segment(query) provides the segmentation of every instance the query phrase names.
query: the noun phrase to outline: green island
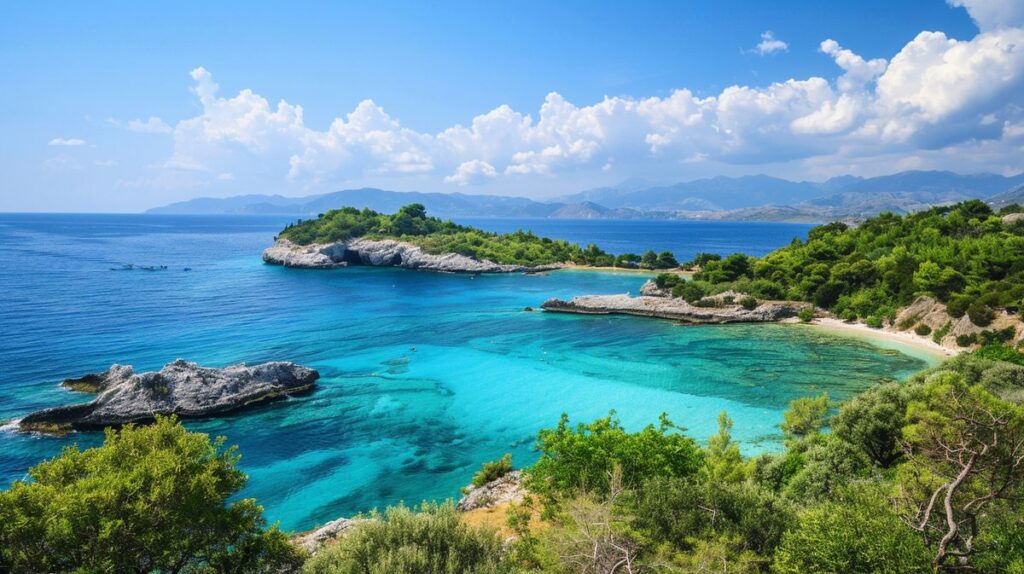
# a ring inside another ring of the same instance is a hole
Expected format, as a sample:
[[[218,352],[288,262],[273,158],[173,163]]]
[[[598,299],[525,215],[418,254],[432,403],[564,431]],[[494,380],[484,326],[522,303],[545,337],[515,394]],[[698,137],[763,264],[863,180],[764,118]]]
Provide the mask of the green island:
[[[504,234],[493,233],[427,215],[425,207],[419,203],[402,206],[395,214],[383,214],[372,210],[347,207],[328,211],[315,218],[288,225],[277,237],[299,245],[326,244],[360,238],[373,240],[392,239],[412,244],[431,254],[454,253],[500,264],[519,265],[530,267],[565,263],[583,266],[655,269],[667,269],[677,267],[678,263],[671,252],[656,253],[650,250],[644,254],[628,254],[612,255],[591,244],[586,247],[573,243],[541,237],[527,230]]]
[[[745,458],[733,438],[729,413],[719,413],[719,432],[702,445],[686,435],[685,422],[662,418],[639,430],[623,428],[614,413],[592,422],[555,421],[536,435],[537,460],[520,471],[524,497],[494,505],[490,521],[477,510],[459,511],[451,500],[368,511],[343,532],[311,551],[264,519],[257,500],[236,498],[247,478],[235,467],[240,454],[221,440],[187,430],[174,418],[160,418],[151,426],[107,430],[103,446],[84,450],[73,447],[31,469],[29,478],[0,493],[0,572],[382,573],[746,573],[993,572],[1024,573],[1024,353],[995,335],[976,348],[901,382],[884,382],[836,405],[827,395],[804,397],[791,402],[780,427],[786,439],[782,451]],[[894,320],[900,309],[925,292],[980,325],[997,313],[1015,316],[1024,296],[1024,229],[1015,209],[998,215],[976,201],[905,216],[881,215],[854,229],[836,223],[814,229],[809,236],[762,258],[699,256],[693,282],[665,273],[656,283],[679,297],[698,299],[728,289],[757,297],[804,299],[846,318]],[[523,233],[498,236],[427,217],[417,206],[408,206],[392,216],[343,208],[289,227],[281,235],[299,243],[379,235],[506,261],[550,261],[583,256],[584,249]],[[511,458],[486,463],[469,481],[478,489],[513,477]]]

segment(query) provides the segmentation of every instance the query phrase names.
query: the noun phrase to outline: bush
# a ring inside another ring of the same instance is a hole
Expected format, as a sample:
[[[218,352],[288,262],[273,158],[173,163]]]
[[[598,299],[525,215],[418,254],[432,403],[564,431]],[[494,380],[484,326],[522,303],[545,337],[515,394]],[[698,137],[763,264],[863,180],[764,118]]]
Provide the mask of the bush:
[[[19,572],[134,572],[138,571],[239,572],[274,571],[296,565],[302,559],[277,527],[266,530],[261,508],[251,498],[227,502],[245,484],[246,476],[234,466],[239,458],[233,448],[223,448],[223,438],[212,442],[207,435],[187,431],[173,418],[158,417],[154,425],[137,428],[129,425],[118,431],[107,429],[103,446],[82,451],[68,446],[61,455],[30,469],[31,482],[14,481],[9,491],[0,492],[0,571],[6,566]]]
[[[750,296],[746,296],[741,299],[739,303],[744,309],[751,310],[755,309],[758,305],[758,302],[756,298]]]
[[[471,481],[472,487],[479,487],[504,476],[513,470],[512,461],[512,455],[507,453],[500,459],[484,463],[481,469],[474,474]]]
[[[334,545],[326,547],[304,564],[303,573],[308,574],[379,574],[400,573],[411,574],[476,573],[486,574],[507,571],[500,563],[502,552],[502,542],[495,532],[481,528],[473,528],[462,522],[452,503],[424,503],[417,513],[403,506],[389,508],[381,515],[373,516],[374,520],[361,524]]]
[[[827,393],[815,397],[806,397],[797,399],[790,402],[788,410],[784,412],[784,421],[780,426],[785,434],[791,438],[797,438],[804,437],[817,432],[824,426],[829,404],[829,397]]]
[[[797,315],[800,320],[805,323],[810,322],[814,317],[814,311],[813,307],[808,306],[803,308],[799,311]]]
[[[1019,351],[1002,345],[988,344],[980,348],[973,353],[976,357],[993,360],[1004,361],[1024,366],[1024,354]]]
[[[531,492],[552,497],[578,490],[599,493],[607,492],[609,475],[616,466],[621,468],[623,485],[632,487],[653,476],[691,476],[701,467],[702,454],[697,444],[691,439],[681,434],[682,428],[673,425],[664,414],[657,427],[650,425],[637,432],[628,433],[612,412],[608,417],[570,427],[568,415],[563,415],[555,429],[544,429],[539,432],[536,447],[541,453],[539,459],[528,472],[527,484]]]
[[[972,323],[980,327],[984,327],[989,325],[995,317],[994,311],[988,306],[980,301],[975,301],[969,305],[966,312]]]
[[[926,336],[932,333],[932,329],[928,325],[924,324],[920,324],[915,327],[914,331],[917,335],[922,336]]]
[[[953,322],[949,321],[939,329],[935,331],[932,336],[932,340],[937,343],[941,343],[941,342],[948,334],[952,327],[952,323]]]
[[[884,326],[883,319],[876,315],[871,315],[866,318],[865,322],[867,326],[873,329],[880,329]]]
[[[884,383],[870,388],[856,395],[841,405],[837,414],[831,419],[830,424],[834,434],[839,438],[855,446],[875,464],[882,467],[890,467],[902,457],[902,450],[900,446],[901,430],[905,421],[905,415],[911,391],[906,385],[899,383]]]
[[[773,571],[780,574],[875,573],[910,574],[931,572],[929,556],[920,537],[902,522],[889,505],[884,495],[876,489],[866,485],[848,489],[838,500],[813,507],[800,514],[797,527],[784,535],[781,545],[775,555]]]
[[[973,334],[964,334],[956,336],[956,344],[961,347],[968,347],[976,343],[977,339],[977,335],[972,333]]]

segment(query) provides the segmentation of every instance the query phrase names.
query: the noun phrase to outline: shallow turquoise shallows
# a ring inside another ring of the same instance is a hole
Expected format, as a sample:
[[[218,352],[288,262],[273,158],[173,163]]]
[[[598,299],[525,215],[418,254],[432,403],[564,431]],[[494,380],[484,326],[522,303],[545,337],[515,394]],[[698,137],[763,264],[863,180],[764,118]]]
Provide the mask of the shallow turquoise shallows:
[[[242,495],[255,497],[286,530],[305,529],[330,519],[396,502],[453,497],[481,463],[510,451],[519,466],[533,461],[536,430],[555,424],[563,411],[581,422],[614,410],[630,429],[653,423],[663,411],[700,441],[714,432],[718,413],[724,410],[735,420],[734,432],[748,454],[779,448],[781,414],[789,400],[826,391],[838,400],[881,380],[904,378],[930,361],[906,348],[886,349],[800,325],[680,326],[667,321],[624,317],[574,316],[525,311],[549,298],[588,293],[636,293],[646,277],[638,274],[561,271],[539,276],[462,276],[367,268],[307,272],[263,265],[258,255],[284,221],[280,218],[32,215],[0,215],[0,282],[4,290],[0,320],[0,420],[11,419],[40,408],[89,399],[56,386],[62,378],[102,370],[116,362],[151,371],[178,357],[209,365],[286,359],[316,368],[323,374],[317,392],[222,419],[187,422],[190,428],[227,437],[243,454],[241,465],[251,478]],[[760,254],[806,232],[806,226],[651,223],[647,234],[684,257],[713,245],[711,237],[726,237],[730,246]],[[98,433],[79,433],[63,439],[6,432],[0,433],[0,486],[23,476],[28,468],[71,442],[90,447],[102,441]],[[643,246],[645,227],[634,222],[569,223],[572,239],[597,242],[612,236],[622,250]],[[125,263],[168,267],[164,271],[115,271]],[[632,244],[623,240],[623,228],[640,229]],[[543,232],[558,236],[558,224],[548,221]]]

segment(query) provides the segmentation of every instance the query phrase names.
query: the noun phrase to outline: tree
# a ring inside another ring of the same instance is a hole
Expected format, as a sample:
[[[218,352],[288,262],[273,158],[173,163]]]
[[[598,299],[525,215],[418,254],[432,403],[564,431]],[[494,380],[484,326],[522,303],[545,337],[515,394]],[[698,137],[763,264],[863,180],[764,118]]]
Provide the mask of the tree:
[[[871,485],[861,485],[840,493],[836,500],[809,508],[799,515],[796,527],[785,534],[775,556],[773,571],[779,574],[885,573],[890,574],[930,573],[927,552],[920,538],[899,519],[881,492]]]
[[[688,476],[696,473],[702,464],[700,448],[692,439],[681,434],[682,429],[673,424],[663,413],[658,426],[649,425],[637,432],[627,432],[612,412],[608,417],[571,427],[567,415],[563,415],[555,429],[544,429],[539,432],[536,447],[542,454],[528,473],[527,484],[532,492],[545,496],[550,500],[557,495],[585,491],[601,494],[607,492],[609,475],[615,467],[621,468],[623,484],[629,489],[654,476]]]
[[[223,448],[223,438],[211,442],[208,435],[186,431],[174,418],[158,417],[154,425],[138,428],[130,425],[119,431],[107,429],[103,446],[82,451],[74,447],[66,448],[60,456],[31,468],[31,481],[16,481],[8,491],[0,493],[0,569],[21,572],[109,571],[118,572],[267,572],[298,563],[300,557],[277,527],[266,530],[261,508],[251,498],[228,503],[228,499],[244,485],[246,476],[234,466],[239,458],[234,448]]]
[[[902,457],[903,451],[900,443],[907,405],[912,391],[907,385],[893,382],[874,386],[856,395],[842,404],[836,416],[831,419],[830,424],[835,436],[859,448],[873,463],[882,467],[890,467]]]
[[[668,269],[680,266],[678,262],[671,251],[664,251],[657,255],[656,267],[660,269]]]
[[[829,395],[825,393],[818,397],[805,397],[790,401],[789,408],[784,414],[784,422],[780,425],[784,433],[790,438],[801,438],[817,432],[824,426],[829,406]]]
[[[742,456],[736,443],[732,441],[731,432],[733,422],[724,411],[719,414],[718,420],[719,430],[717,434],[709,438],[704,464],[703,472],[707,479],[714,482],[738,482],[743,480],[745,473]]]
[[[989,507],[1001,501],[1015,499],[1024,485],[1024,412],[1018,405],[999,399],[980,384],[970,384],[961,373],[947,372],[934,377],[924,388],[922,399],[912,402],[908,408],[909,425],[904,429],[907,464],[900,468],[901,490],[909,524],[923,535],[926,542],[934,551],[933,565],[937,569],[952,571],[969,567],[977,542],[984,534],[981,518]]]
[[[648,250],[641,258],[640,267],[647,269],[656,269],[658,262],[658,257],[656,253],[652,250]]]

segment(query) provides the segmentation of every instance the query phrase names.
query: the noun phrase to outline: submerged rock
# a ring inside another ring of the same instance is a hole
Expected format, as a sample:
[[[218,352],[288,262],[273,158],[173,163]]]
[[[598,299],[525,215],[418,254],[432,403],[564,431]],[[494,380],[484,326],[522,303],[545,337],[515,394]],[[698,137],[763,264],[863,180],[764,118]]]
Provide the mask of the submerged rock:
[[[262,258],[266,263],[290,267],[314,269],[329,269],[355,265],[400,267],[408,269],[458,273],[501,273],[534,272],[561,268],[560,264],[531,267],[519,265],[500,264],[455,253],[431,254],[411,243],[389,239],[375,240],[358,238],[351,240],[325,244],[298,245],[286,239],[279,239],[263,252]]]
[[[311,390],[319,376],[318,371],[287,362],[270,362],[252,366],[242,364],[221,368],[203,368],[194,363],[179,359],[164,366],[160,371],[136,374],[130,366],[114,365],[107,372],[65,381],[64,385],[81,390],[86,384],[100,393],[89,403],[50,408],[25,416],[19,423],[19,429],[54,432],[76,429],[95,429],[135,422],[150,422],[159,414],[174,414],[182,418],[205,417],[230,412],[252,405]]]
[[[553,298],[543,303],[541,307],[546,311],[585,314],[620,314],[655,317],[682,321],[692,323],[704,323],[713,324],[747,322],[772,322],[796,316],[799,310],[807,304],[784,302],[774,302],[762,303],[753,309],[746,309],[739,305],[731,305],[720,307],[702,307],[694,306],[682,299],[653,296],[632,297],[628,295],[590,295],[575,297],[569,301]]]
[[[521,502],[525,496],[526,491],[522,483],[522,471],[514,470],[498,478],[479,487],[470,488],[457,504],[455,509],[464,512],[494,506],[510,502]]]

